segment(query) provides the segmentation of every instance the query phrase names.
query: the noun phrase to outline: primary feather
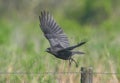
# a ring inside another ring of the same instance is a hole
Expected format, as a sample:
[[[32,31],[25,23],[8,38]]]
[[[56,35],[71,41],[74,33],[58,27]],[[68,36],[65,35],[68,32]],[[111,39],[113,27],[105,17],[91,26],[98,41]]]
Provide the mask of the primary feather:
[[[61,28],[56,22],[51,15],[47,12],[43,11],[42,13],[41,11],[41,16],[39,16],[40,21],[40,25],[41,29],[43,32],[45,36],[48,40],[50,42],[51,48],[55,47],[57,49],[58,48],[60,50],[64,48],[70,47],[69,46],[69,42],[67,37]],[[58,46],[60,47],[57,47]]]

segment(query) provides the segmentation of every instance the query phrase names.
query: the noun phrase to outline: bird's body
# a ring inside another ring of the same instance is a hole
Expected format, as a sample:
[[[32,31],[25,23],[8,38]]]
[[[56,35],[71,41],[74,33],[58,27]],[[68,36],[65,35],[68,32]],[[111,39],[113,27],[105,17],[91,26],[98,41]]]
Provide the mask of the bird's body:
[[[50,42],[50,46],[49,49],[48,47],[46,51],[51,54],[58,58],[65,60],[69,60],[69,61],[71,65],[71,61],[74,61],[76,64],[77,65],[76,61],[73,59],[72,58],[73,55],[76,54],[83,54],[83,52],[76,51],[72,51],[73,49],[82,45],[86,43],[87,42],[82,42],[76,45],[72,46],[69,45],[69,42],[67,37],[63,31],[60,26],[57,25],[57,24],[51,15],[47,12],[43,11],[42,13],[41,11],[41,16],[39,16],[41,30],[43,31],[44,35],[48,40]]]
[[[50,54],[52,54],[56,57],[64,60],[68,60],[72,55],[72,52],[67,50],[62,50],[64,51],[53,52],[52,50],[52,53]]]

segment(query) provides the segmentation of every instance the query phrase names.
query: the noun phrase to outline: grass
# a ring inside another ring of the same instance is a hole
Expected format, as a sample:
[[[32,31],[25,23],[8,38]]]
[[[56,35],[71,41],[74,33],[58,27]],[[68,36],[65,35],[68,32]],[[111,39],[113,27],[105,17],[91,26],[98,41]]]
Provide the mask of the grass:
[[[120,28],[120,20],[112,21],[110,19],[99,26],[93,26],[95,27],[88,25],[82,26],[78,23],[75,21],[71,21],[67,19],[66,18],[63,22],[62,19],[59,19],[59,23],[63,28],[68,37],[71,44],[72,45],[84,40],[88,40],[87,44],[81,47],[76,49],[76,50],[80,50],[85,52],[86,54],[83,56],[76,55],[74,58],[78,63],[80,68],[76,68],[74,63],[70,68],[68,65],[68,61],[65,61],[58,59],[51,55],[45,52],[45,50],[49,45],[48,41],[44,38],[43,34],[39,28],[39,23],[35,21],[31,21],[25,20],[25,21],[17,19],[12,19],[12,21],[8,19],[1,19],[0,22],[0,73],[1,71],[0,78],[1,76],[0,81],[2,83],[51,83],[61,82],[60,83],[66,82],[65,83],[69,82],[70,83],[78,83],[80,78],[79,73],[77,74],[40,74],[38,73],[47,72],[65,72],[63,71],[70,72],[79,72],[81,66],[92,66],[95,72],[116,72],[120,73],[120,65],[119,67],[120,62],[119,58],[120,58],[119,54],[120,44],[120,37],[119,39],[120,32],[119,34]],[[120,74],[102,75],[103,74],[99,75],[97,74],[95,75],[94,76],[94,83],[119,83],[120,81]],[[15,72],[32,73],[30,74],[4,74],[7,73],[12,73]]]

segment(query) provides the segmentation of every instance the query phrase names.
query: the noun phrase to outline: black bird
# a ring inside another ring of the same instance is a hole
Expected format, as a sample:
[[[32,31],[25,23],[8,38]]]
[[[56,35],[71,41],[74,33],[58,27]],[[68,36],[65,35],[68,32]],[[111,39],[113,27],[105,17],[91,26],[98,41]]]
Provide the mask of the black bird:
[[[74,61],[77,67],[78,65],[74,59],[72,57],[73,55],[78,54],[85,54],[82,52],[76,51],[72,51],[73,49],[82,45],[86,43],[87,42],[82,42],[76,45],[72,46],[69,45],[69,42],[67,37],[61,28],[56,22],[50,14],[49,12],[43,11],[41,12],[41,16],[39,16],[40,23],[40,27],[44,34],[44,35],[48,40],[50,44],[50,47],[46,49],[47,52],[53,55],[58,58],[65,60],[69,60],[69,66],[73,60]]]

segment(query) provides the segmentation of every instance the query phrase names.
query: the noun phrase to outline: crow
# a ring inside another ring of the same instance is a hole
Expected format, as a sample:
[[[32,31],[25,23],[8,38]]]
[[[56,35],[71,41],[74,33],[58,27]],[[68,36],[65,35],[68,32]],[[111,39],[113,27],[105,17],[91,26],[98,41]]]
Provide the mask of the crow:
[[[61,28],[56,22],[50,13],[46,11],[42,11],[40,16],[39,17],[40,23],[40,27],[44,35],[48,40],[50,44],[50,47],[46,49],[46,53],[47,52],[53,55],[57,58],[65,60],[69,60],[69,64],[70,66],[72,61],[75,62],[77,68],[78,65],[76,61],[72,58],[73,55],[78,54],[84,54],[84,52],[74,51],[73,50],[73,49],[78,47],[86,43],[85,41],[73,46],[70,46],[68,39],[66,35]]]

